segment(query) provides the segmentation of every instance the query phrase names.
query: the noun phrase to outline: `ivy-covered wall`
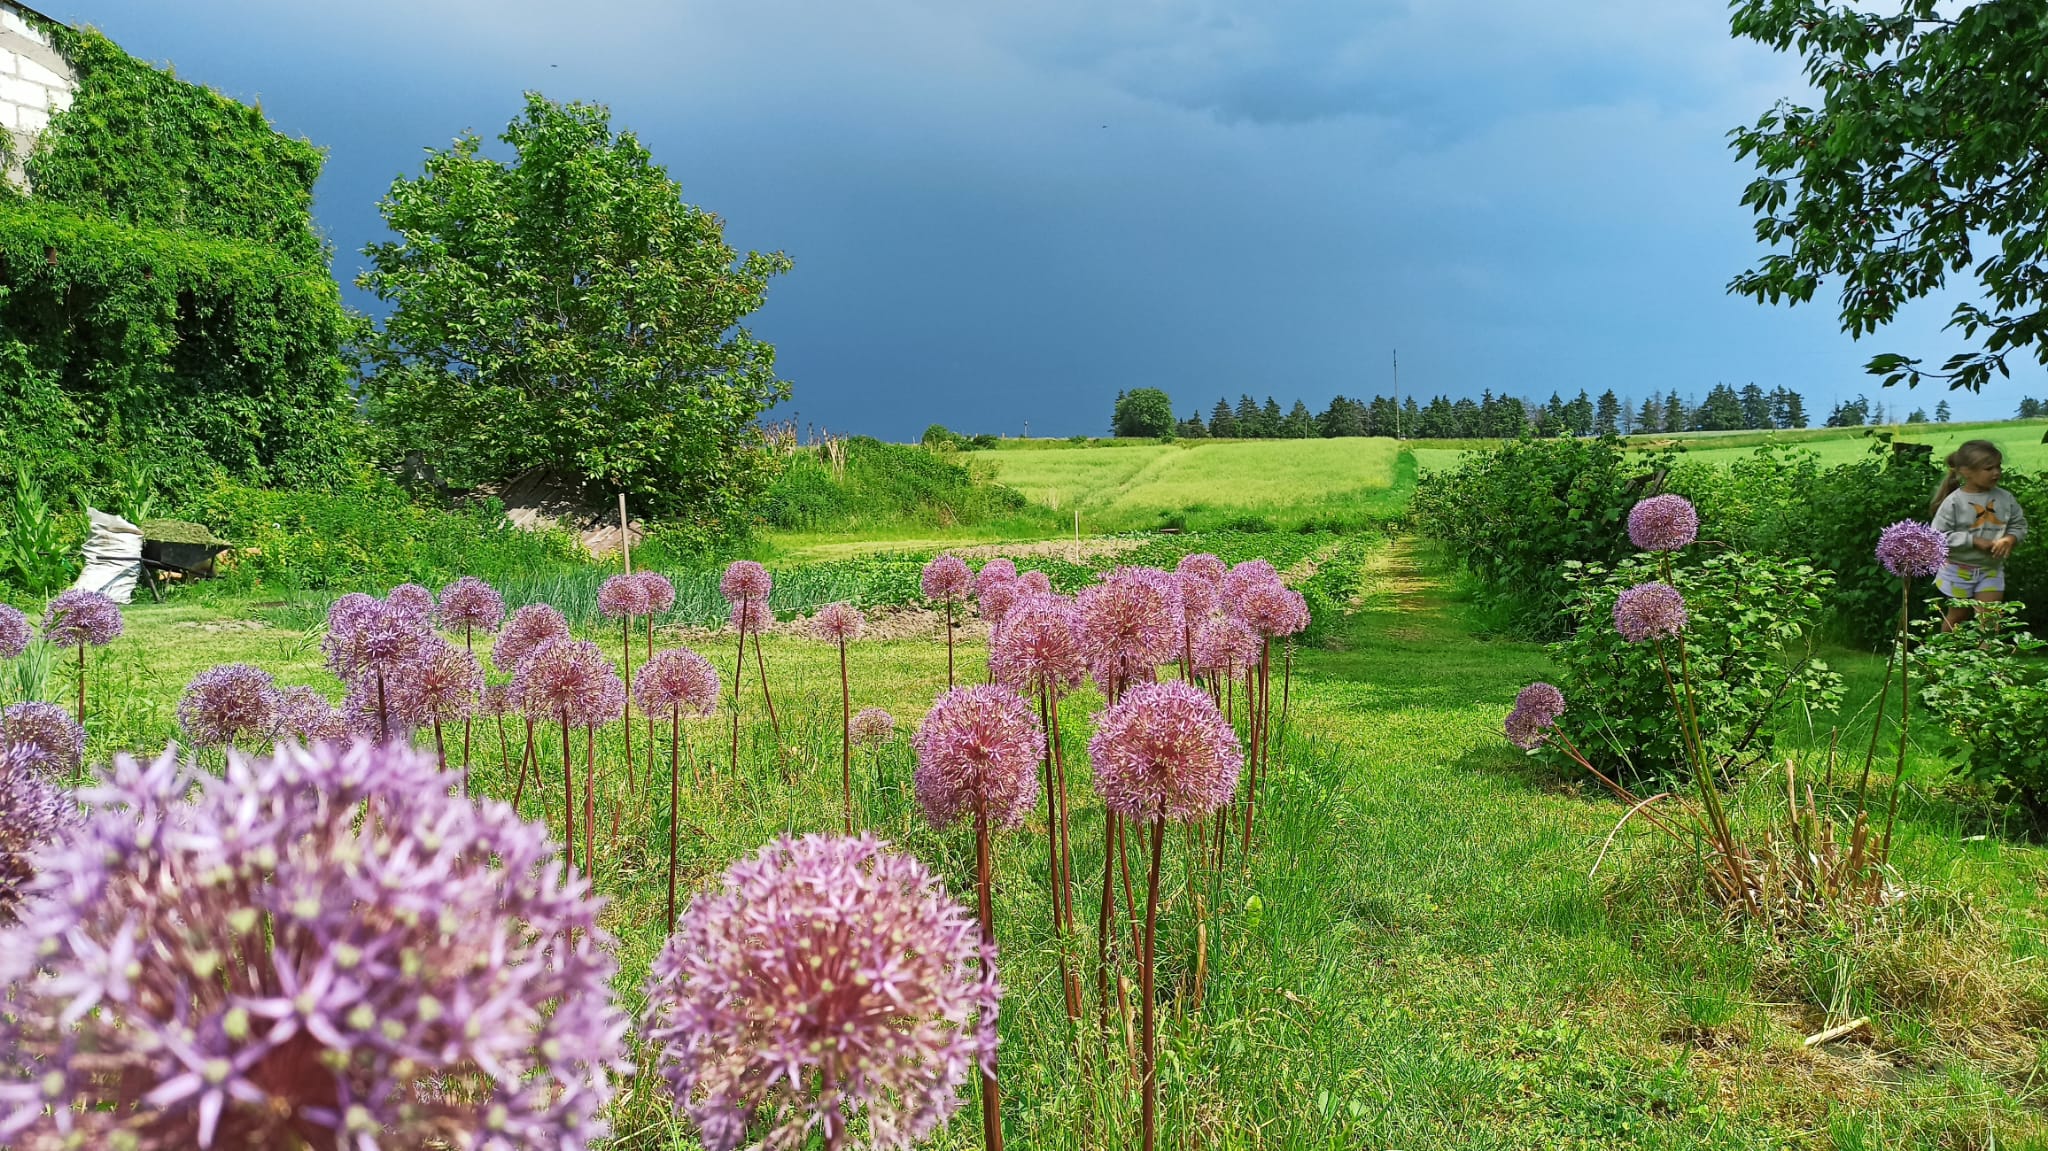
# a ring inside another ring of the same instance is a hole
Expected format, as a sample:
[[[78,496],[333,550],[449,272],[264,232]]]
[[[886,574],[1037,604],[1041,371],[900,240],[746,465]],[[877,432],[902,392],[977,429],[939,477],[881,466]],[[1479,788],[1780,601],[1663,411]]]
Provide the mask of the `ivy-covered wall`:
[[[275,133],[260,112],[132,58],[96,31],[53,26],[45,29],[78,76],[72,106],[53,117],[25,160],[33,192],[0,186],[0,442],[56,491],[92,490],[124,452],[151,462],[160,482],[173,490],[215,468],[258,482],[307,482],[337,468],[358,433],[344,349],[359,321],[343,307],[309,208],[323,157],[313,145]]]

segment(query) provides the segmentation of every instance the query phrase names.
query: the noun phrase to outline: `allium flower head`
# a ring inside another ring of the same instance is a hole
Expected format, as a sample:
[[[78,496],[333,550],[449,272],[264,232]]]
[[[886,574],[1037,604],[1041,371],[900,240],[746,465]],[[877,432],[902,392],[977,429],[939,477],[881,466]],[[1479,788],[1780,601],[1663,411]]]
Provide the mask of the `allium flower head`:
[[[1281,582],[1277,571],[1265,559],[1253,559],[1242,562],[1226,571],[1221,580],[1221,597],[1223,610],[1236,614],[1243,598],[1251,589],[1268,584]]]
[[[487,582],[479,578],[464,576],[447,585],[442,591],[438,611],[438,620],[441,626],[452,630],[494,632],[505,619],[506,609],[502,596]]]
[[[435,597],[429,589],[416,583],[405,583],[393,587],[385,598],[386,605],[416,627],[422,630],[430,628],[437,609]]]
[[[1906,578],[1927,578],[1937,573],[1947,558],[1948,550],[1946,538],[1927,524],[1908,520],[1895,523],[1884,529],[1876,549],[1876,556],[1890,574]]]
[[[965,599],[973,587],[973,577],[965,562],[950,554],[941,554],[929,562],[922,570],[920,585],[924,597],[943,603],[956,603]]]
[[[414,660],[425,642],[431,637],[428,612],[419,612],[416,605],[351,594],[338,599],[329,609],[327,635],[322,642],[329,668],[344,681],[372,672],[389,674],[399,665]]]
[[[486,717],[500,717],[514,714],[518,712],[517,701],[510,683],[488,683],[479,697],[477,714]]]
[[[1245,588],[1235,607],[1235,615],[1256,633],[1265,638],[1295,634],[1307,627],[1308,615],[1304,596],[1299,592],[1287,588],[1277,580],[1254,583]]]
[[[720,688],[719,675],[711,663],[703,656],[684,647],[660,651],[641,668],[633,687],[635,698],[650,715],[667,715],[679,708],[685,715],[702,716],[711,714],[717,707]]]
[[[535,652],[551,644],[567,640],[571,634],[568,624],[559,611],[550,605],[535,603],[518,608],[507,621],[494,644],[491,656],[493,665],[501,672],[516,672],[520,664]]]
[[[192,743],[202,747],[234,743],[238,737],[268,738],[277,726],[280,697],[270,673],[247,663],[227,663],[199,672],[189,683],[177,709],[180,726]]]
[[[15,923],[29,883],[37,872],[32,859],[34,853],[79,823],[76,808],[68,796],[28,762],[28,757],[0,747],[0,929]]]
[[[887,742],[894,736],[895,721],[892,715],[884,709],[870,707],[854,714],[849,726],[849,733],[854,744],[862,746],[878,746]]]
[[[672,582],[665,576],[653,570],[643,570],[635,575],[642,585],[648,604],[647,614],[659,615],[670,611],[674,606],[676,595]]]
[[[1071,600],[1045,594],[1027,595],[1016,601],[992,636],[990,646],[990,669],[996,681],[1018,692],[1063,691],[1077,684],[1086,673],[1077,613]]]
[[[400,709],[423,725],[437,718],[446,723],[472,714],[485,685],[485,674],[478,659],[466,649],[436,638],[423,647],[419,657],[399,680]]]
[[[77,769],[82,763],[86,739],[84,730],[66,709],[47,703],[30,701],[13,705],[0,712],[0,750],[11,751],[20,762],[45,772],[58,773]]]
[[[1208,675],[1215,674],[1233,678],[1256,666],[1262,654],[1262,641],[1258,634],[1240,620],[1227,616],[1217,616],[1204,621],[1196,628],[1192,644],[1193,669],[1199,674]]]
[[[1171,574],[1153,568],[1117,568],[1104,581],[1081,590],[1076,600],[1084,657],[1104,694],[1113,694],[1113,687],[1149,679],[1159,665],[1173,660],[1182,649],[1184,617],[1179,597],[1179,581]]]
[[[757,635],[770,629],[774,623],[774,617],[765,600],[750,598],[732,601],[729,612],[729,623],[733,628]]]
[[[1549,683],[1537,682],[1526,687],[1518,694],[1515,706],[1504,722],[1505,734],[1512,743],[1525,750],[1532,750],[1545,740],[1547,731],[1565,710],[1565,701],[1560,691]]]
[[[975,575],[973,589],[978,598],[988,586],[1015,581],[1018,577],[1018,571],[1013,561],[1007,558],[997,557],[987,561]]]
[[[560,722],[565,719],[572,726],[597,726],[617,719],[624,713],[625,685],[597,645],[588,641],[564,641],[546,646],[520,665],[513,684],[523,713],[532,718]]]
[[[0,660],[11,660],[20,656],[32,638],[32,629],[28,619],[24,613],[10,605],[0,603]]]
[[[1021,596],[1026,593],[1020,579],[998,579],[988,581],[980,585],[977,597],[977,611],[981,618],[992,626],[998,626]]]
[[[1235,733],[1206,693],[1183,681],[1134,686],[1100,717],[1098,728],[1089,745],[1096,790],[1108,810],[1129,819],[1148,820],[1157,817],[1183,821],[1202,817],[1229,802],[1236,788],[1243,756]]]
[[[42,628],[44,640],[61,647],[104,646],[122,633],[123,621],[119,605],[103,593],[74,589],[59,594],[47,606]]]
[[[812,636],[819,640],[832,643],[844,643],[858,640],[864,632],[865,616],[851,604],[842,602],[825,605],[812,617],[810,629]]]
[[[775,1151],[807,1147],[829,1125],[843,1133],[862,1114],[869,1145],[899,1151],[923,1141],[959,1107],[962,1087],[977,1067],[992,1062],[1000,996],[992,947],[983,947],[977,920],[920,861],[865,834],[858,838],[782,838],[729,868],[717,890],[696,896],[649,973],[645,1035],[680,1110],[687,1111],[708,1151],[730,1151],[744,1144]]]
[[[1035,769],[1044,746],[1043,729],[1031,705],[1009,688],[988,684],[955,688],[937,698],[912,740],[918,759],[912,784],[928,821],[942,829],[961,817],[972,819],[981,811],[992,830],[1018,827],[1035,803],[1039,787]]]
[[[303,686],[289,686],[278,690],[277,732],[282,737],[291,737],[308,744],[333,740],[347,740],[352,733],[347,717],[334,707],[325,696],[315,689]]]
[[[601,585],[598,597],[599,609],[606,618],[619,620],[636,618],[650,614],[646,585],[637,575],[623,574],[610,577]]]
[[[772,591],[772,577],[758,562],[741,560],[730,564],[721,578],[720,591],[728,601],[765,601]]]
[[[18,925],[0,932],[0,957],[23,1080],[0,1082],[0,1141],[33,1147],[227,1148],[348,1147],[582,1148],[601,1137],[625,1024],[607,985],[616,968],[585,884],[569,878],[542,830],[498,802],[456,798],[431,760],[403,747],[325,744],[252,760],[232,752],[224,779],[181,766],[174,751],[145,766],[123,755],[84,799],[90,828],[43,853]]]
[[[1179,587],[1185,627],[1195,628],[1221,609],[1221,582],[1198,572],[1177,571],[1175,575]]]
[[[1177,574],[1199,578],[1214,584],[1220,585],[1228,569],[1221,559],[1210,553],[1190,553],[1182,557],[1175,566]]]
[[[1020,595],[1048,595],[1052,593],[1050,577],[1044,572],[1036,569],[1019,572],[1016,583]]]
[[[1640,501],[1630,511],[1627,522],[1630,539],[1637,547],[1650,551],[1676,551],[1693,543],[1697,536],[1699,521],[1696,509],[1686,498],[1673,494],[1662,494]]]
[[[1615,627],[1627,642],[1635,643],[1676,636],[1687,624],[1687,611],[1682,595],[1675,587],[1661,582],[1648,582],[1624,590],[1617,599],[1613,612]]]

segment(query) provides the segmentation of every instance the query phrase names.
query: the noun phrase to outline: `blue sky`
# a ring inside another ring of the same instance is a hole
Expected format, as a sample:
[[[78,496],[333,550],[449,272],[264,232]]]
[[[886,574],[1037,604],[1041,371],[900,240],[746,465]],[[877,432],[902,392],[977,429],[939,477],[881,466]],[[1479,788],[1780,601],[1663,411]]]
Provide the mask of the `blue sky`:
[[[1164,387],[1181,415],[1244,392],[1322,407],[1332,395],[1387,392],[1396,348],[1403,393],[1646,394],[1674,389],[1697,398],[1717,382],[1798,389],[1816,414],[1857,393],[1912,408],[1950,399],[1959,417],[2009,415],[2021,394],[2048,394],[2031,363],[1978,397],[1934,388],[1880,390],[1859,366],[1881,350],[1941,358],[1964,345],[1939,329],[1956,297],[1919,304],[1890,329],[1855,342],[1837,328],[1832,285],[1800,309],[1759,305],[1724,291],[1760,255],[1727,132],[1804,87],[1797,61],[1730,38],[1721,0],[1585,0],[1569,7],[1507,0],[1041,0],[713,1],[358,0],[343,6],[228,0],[36,0],[53,17],[95,24],[132,53],[264,108],[281,130],[311,139],[330,155],[315,207],[345,282],[362,267],[361,247],[386,235],[374,204],[393,179],[466,128],[493,137],[520,108],[522,90],[607,103],[741,248],[782,249],[795,261],[753,321],[796,391],[788,412],[832,431],[913,439],[928,423],[1013,435],[1103,434],[1119,388]]]

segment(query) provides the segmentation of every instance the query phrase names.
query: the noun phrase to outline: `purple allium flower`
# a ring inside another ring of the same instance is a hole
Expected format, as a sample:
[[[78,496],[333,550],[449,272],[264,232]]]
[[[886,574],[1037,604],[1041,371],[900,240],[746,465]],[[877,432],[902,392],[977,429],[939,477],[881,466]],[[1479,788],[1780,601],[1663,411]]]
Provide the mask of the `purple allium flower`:
[[[197,674],[189,683],[177,709],[180,727],[193,744],[203,747],[234,743],[238,737],[268,738],[277,726],[280,696],[270,673],[247,663],[228,663],[209,668]]]
[[[650,971],[645,1035],[679,1109],[689,1113],[708,1151],[728,1151],[750,1141],[749,1127],[761,1128],[753,1145],[768,1151],[795,1151],[830,1129],[843,1138],[855,1116],[864,1114],[868,1146],[904,1150],[925,1139],[960,1106],[962,1086],[977,1067],[993,1060],[1000,990],[993,946],[984,947],[977,918],[916,858],[867,836],[783,838],[731,866],[718,889],[696,897]]]
[[[1258,634],[1240,620],[1226,615],[1204,620],[1196,629],[1192,644],[1192,659],[1194,670],[1199,674],[1218,674],[1233,678],[1256,666],[1262,654],[1262,641]]]
[[[44,640],[61,647],[104,646],[122,633],[123,621],[119,605],[103,593],[74,589],[60,594],[48,603],[42,628]]]
[[[46,772],[65,772],[77,769],[82,763],[86,739],[85,731],[66,709],[51,704],[31,701],[15,704],[0,712],[0,750],[12,751],[20,762]]]
[[[501,717],[518,713],[517,700],[510,683],[491,683],[486,685],[479,697],[477,714],[486,717]]]
[[[1294,634],[1306,627],[1309,619],[1304,597],[1275,580],[1255,583],[1245,588],[1236,605],[1236,616],[1256,633],[1264,637],[1273,637]]]
[[[1509,713],[1504,722],[1504,734],[1511,743],[1525,751],[1532,750],[1544,743],[1552,723],[1539,721],[1539,717],[1517,706]]]
[[[1115,687],[1150,678],[1158,665],[1173,660],[1182,649],[1184,620],[1177,578],[1154,568],[1117,568],[1102,582],[1083,589],[1076,598],[1083,652],[1094,677],[1107,695]]]
[[[0,748],[0,929],[16,922],[28,885],[36,873],[32,855],[79,822],[76,809],[69,796],[36,770],[27,755]]]
[[[1221,609],[1221,582],[1198,572],[1179,571],[1175,573],[1180,592],[1185,627],[1192,628],[1198,626]]]
[[[993,684],[954,688],[938,698],[912,738],[918,761],[913,780],[915,792],[928,821],[942,829],[958,818],[984,813],[991,830],[1017,827],[1033,807],[1038,793],[1037,764],[1044,745],[1043,729],[1031,705],[1009,688]]]
[[[1671,585],[1652,581],[1629,588],[1620,593],[1613,610],[1615,627],[1627,642],[1635,643],[1676,636],[1687,624],[1687,611],[1681,593]]]
[[[566,621],[558,610],[548,604],[529,604],[514,611],[495,641],[491,655],[493,665],[501,672],[515,672],[523,661],[537,651],[549,645],[569,638],[570,630]]]
[[[0,1086],[0,1140],[33,1147],[231,1148],[342,1147],[584,1148],[607,1133],[603,1119],[627,1021],[613,1004],[611,944],[583,881],[570,879],[543,831],[502,804],[454,798],[432,760],[404,748],[358,745],[283,746],[260,761],[231,753],[225,779],[180,766],[174,750],[145,765],[124,756],[86,793],[90,827],[43,853],[19,925],[0,932],[0,973],[10,985],[11,1049],[24,1076]]]
[[[385,598],[386,605],[419,629],[426,630],[431,627],[437,608],[434,595],[427,587],[414,583],[405,583],[393,587]]]
[[[972,589],[977,597],[988,587],[996,584],[1012,582],[1019,578],[1017,568],[1012,560],[999,557],[987,561],[975,576]]]
[[[685,647],[660,651],[641,668],[633,687],[635,698],[650,715],[667,715],[677,708],[687,715],[702,716],[711,714],[718,706],[720,679],[713,665],[703,656]]]
[[[623,574],[610,577],[603,582],[598,595],[598,607],[606,618],[618,620],[637,618],[649,614],[649,606],[646,586],[637,575]]]
[[[430,718],[412,706],[403,681],[411,668],[407,665],[385,676],[381,698],[378,676],[362,676],[350,681],[339,711],[346,728],[345,742],[361,739],[402,744],[409,743],[418,727]]]
[[[506,609],[502,596],[487,582],[479,578],[464,576],[447,585],[442,591],[438,611],[438,619],[441,626],[452,630],[494,632],[505,619]]]
[[[1072,602],[1049,594],[1024,596],[1011,607],[990,641],[990,668],[996,681],[1020,692],[1063,691],[1077,684],[1087,672],[1079,634],[1079,621]]]
[[[648,604],[647,614],[659,615],[670,611],[674,606],[676,595],[672,582],[662,574],[651,570],[643,570],[634,577],[641,582]]]
[[[1560,690],[1549,683],[1538,681],[1527,686],[1518,693],[1515,704],[1517,710],[1525,711],[1541,725],[1550,725],[1566,710],[1566,702]]]
[[[855,713],[849,726],[850,737],[857,746],[878,746],[889,741],[894,735],[895,721],[892,715],[884,709],[870,707]]]
[[[1235,791],[1243,759],[1238,738],[1207,694],[1192,685],[1177,681],[1135,686],[1100,717],[1098,728],[1089,745],[1096,791],[1109,811],[1134,820],[1199,818],[1228,803]]]
[[[438,718],[444,723],[473,714],[485,684],[485,674],[479,661],[470,651],[437,638],[422,647],[420,655],[399,679],[399,710],[423,726]]]
[[[720,589],[724,597],[730,602],[749,601],[766,601],[772,589],[772,577],[758,562],[741,560],[730,564],[721,578]]]
[[[314,688],[303,686],[291,686],[278,689],[277,730],[280,736],[289,736],[307,744],[333,740],[347,740],[352,734],[348,718],[333,706],[325,696]]]
[[[943,603],[956,603],[965,599],[973,588],[973,576],[964,561],[950,554],[941,554],[929,562],[922,570],[920,585],[924,597]]]
[[[1905,578],[1927,578],[1937,573],[1947,558],[1948,549],[1945,537],[1927,524],[1908,520],[1895,523],[1884,529],[1876,549],[1876,556],[1891,574]]]
[[[1026,593],[1020,579],[992,579],[978,585],[977,610],[982,619],[993,626],[999,625],[1019,598]]]
[[[1016,583],[1020,595],[1048,595],[1052,593],[1050,577],[1044,572],[1036,569],[1021,572],[1017,578]]]
[[[1277,571],[1265,559],[1251,559],[1243,562],[1229,569],[1221,578],[1221,598],[1223,610],[1233,614],[1237,613],[1242,599],[1251,589],[1268,584],[1281,582]]]
[[[1640,501],[1630,511],[1627,522],[1629,536],[1637,547],[1650,551],[1676,551],[1693,543],[1697,536],[1699,521],[1696,509],[1686,498],[1673,494],[1662,494]]]
[[[1177,564],[1175,573],[1201,579],[1213,584],[1220,585],[1228,569],[1224,563],[1217,556],[1207,553],[1190,553],[1182,557]]]
[[[565,719],[572,726],[597,726],[621,717],[625,703],[625,685],[597,645],[588,641],[562,641],[543,648],[520,665],[513,687],[523,713],[532,718],[559,721]]]
[[[819,640],[832,643],[844,643],[858,640],[864,632],[865,618],[861,612],[850,604],[841,602],[825,605],[812,618],[810,628],[812,636]]]
[[[729,614],[729,621],[732,627],[757,635],[771,628],[775,619],[764,600],[752,598],[732,601]]]
[[[0,660],[11,660],[20,656],[32,638],[32,629],[27,616],[18,609],[0,602]]]
[[[322,642],[329,668],[345,682],[369,672],[392,673],[397,666],[416,659],[422,646],[431,635],[428,613],[418,612],[416,603],[378,601],[367,596],[354,594],[341,597],[329,609],[328,634]]]

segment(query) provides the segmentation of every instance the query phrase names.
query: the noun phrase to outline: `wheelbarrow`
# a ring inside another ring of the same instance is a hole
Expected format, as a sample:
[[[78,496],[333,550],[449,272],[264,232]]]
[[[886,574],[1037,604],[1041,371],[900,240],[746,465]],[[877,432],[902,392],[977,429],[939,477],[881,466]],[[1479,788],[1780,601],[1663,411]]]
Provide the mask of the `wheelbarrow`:
[[[233,547],[229,542],[216,536],[204,525],[176,520],[149,520],[142,523],[144,541],[141,561],[144,580],[157,602],[163,601],[157,573],[170,573],[179,578],[207,578],[213,576],[217,555]]]

